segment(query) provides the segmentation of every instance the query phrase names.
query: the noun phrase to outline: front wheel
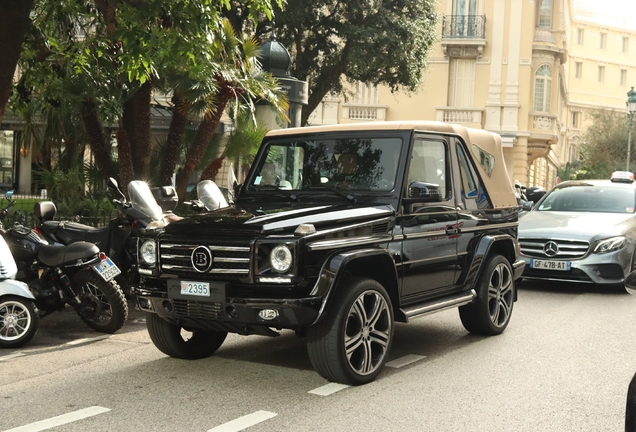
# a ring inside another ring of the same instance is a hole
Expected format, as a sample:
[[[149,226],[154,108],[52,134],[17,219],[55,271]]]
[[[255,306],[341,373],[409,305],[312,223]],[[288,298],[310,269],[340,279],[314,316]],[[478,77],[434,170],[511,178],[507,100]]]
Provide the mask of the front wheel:
[[[0,299],[0,348],[16,348],[22,346],[31,340],[36,333],[39,326],[39,317],[31,300],[16,296],[5,296]]]
[[[86,269],[75,274],[71,282],[72,286],[80,300],[80,304],[74,306],[78,314],[85,323],[91,328],[97,331],[105,333],[113,333],[120,329],[126,321],[128,314],[128,306],[124,294],[117,283],[113,280],[109,282],[105,281],[90,269]]]
[[[151,339],[155,346],[163,353],[176,358],[191,360],[208,357],[218,350],[226,338],[228,332],[220,331],[209,331],[197,330],[190,333],[189,337],[183,334],[182,327],[171,323],[165,320],[153,313],[148,313],[146,318],[147,328]]]
[[[362,278],[349,278],[340,284],[328,310],[320,322],[308,328],[307,335],[307,344],[309,356],[313,367],[322,376],[330,381],[353,385],[361,385],[372,381],[379,374],[387,360],[393,340],[393,311],[390,299],[384,287],[375,280]]]
[[[515,282],[513,278],[513,270],[508,260],[501,255],[495,254],[485,260],[483,270],[476,285],[477,295],[475,302],[459,308],[460,318],[465,329],[473,333],[485,335],[496,335],[502,333],[508,325],[512,312],[515,296]]]

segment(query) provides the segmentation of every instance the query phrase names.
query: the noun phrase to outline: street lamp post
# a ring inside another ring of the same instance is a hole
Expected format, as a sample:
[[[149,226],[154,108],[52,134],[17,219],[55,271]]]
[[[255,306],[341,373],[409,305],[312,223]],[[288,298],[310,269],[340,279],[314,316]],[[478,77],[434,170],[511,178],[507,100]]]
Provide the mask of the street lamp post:
[[[636,92],[632,86],[631,90],[627,93],[628,97],[626,104],[628,112],[628,116],[629,120],[628,125],[628,139],[627,154],[626,171],[629,171],[630,162],[631,154],[631,133],[633,121],[634,114],[636,113]]]

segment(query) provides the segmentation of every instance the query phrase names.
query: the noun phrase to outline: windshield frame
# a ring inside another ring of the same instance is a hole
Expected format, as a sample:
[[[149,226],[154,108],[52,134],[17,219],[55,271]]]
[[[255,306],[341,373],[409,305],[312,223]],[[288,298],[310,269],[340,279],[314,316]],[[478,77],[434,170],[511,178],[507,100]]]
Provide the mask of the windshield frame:
[[[343,200],[337,194],[327,188],[312,188],[308,186],[302,189],[288,189],[280,190],[276,188],[258,188],[253,186],[261,186],[257,180],[262,170],[272,146],[319,141],[329,141],[334,142],[343,140],[390,139],[399,139],[399,153],[395,159],[395,169],[392,187],[385,190],[377,189],[355,189],[339,188],[346,195],[375,197],[400,194],[405,161],[412,137],[412,130],[365,130],[363,131],[349,131],[305,134],[265,137],[241,188],[238,200],[265,196],[269,199],[276,195],[289,199],[290,193],[299,198],[309,196],[322,197],[326,196]]]

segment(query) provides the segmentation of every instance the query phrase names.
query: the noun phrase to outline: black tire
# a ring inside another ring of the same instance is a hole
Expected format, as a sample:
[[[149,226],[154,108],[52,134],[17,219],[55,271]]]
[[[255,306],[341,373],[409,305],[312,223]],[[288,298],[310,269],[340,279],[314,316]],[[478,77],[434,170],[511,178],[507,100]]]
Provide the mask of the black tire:
[[[38,330],[39,324],[39,316],[32,301],[18,296],[8,295],[0,298],[0,348],[16,348],[22,346],[31,340]]]
[[[227,336],[227,332],[213,331],[193,331],[191,337],[186,340],[181,333],[182,327],[171,323],[163,319],[159,316],[153,313],[148,313],[146,318],[147,328],[151,339],[154,344],[160,351],[169,356],[182,359],[193,360],[209,357],[217,351],[223,343]]]
[[[500,255],[495,254],[488,257],[485,261],[483,270],[480,276],[476,287],[477,295],[475,302],[458,308],[463,327],[470,332],[483,335],[494,335],[501,334],[509,323],[515,299],[515,282],[513,278],[513,271],[509,261]]]
[[[75,274],[72,279],[71,284],[80,299],[81,305],[74,307],[81,319],[91,328],[99,332],[106,333],[113,333],[120,329],[124,324],[128,316],[128,305],[124,294],[113,278],[110,282],[106,282],[91,269],[85,269]]]
[[[353,385],[365,384],[374,380],[381,371],[389,355],[393,339],[394,320],[391,300],[384,287],[375,280],[362,278],[348,278],[339,285],[325,315],[320,322],[308,328],[307,335],[307,344],[308,352],[313,368],[323,377],[330,381]]]

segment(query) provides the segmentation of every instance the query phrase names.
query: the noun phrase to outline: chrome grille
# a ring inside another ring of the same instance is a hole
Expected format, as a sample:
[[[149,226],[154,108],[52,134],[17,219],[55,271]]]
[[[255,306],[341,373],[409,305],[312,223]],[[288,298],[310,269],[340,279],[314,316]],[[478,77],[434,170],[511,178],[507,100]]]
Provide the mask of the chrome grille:
[[[538,239],[520,238],[519,242],[522,254],[527,256],[548,259],[573,259],[580,258],[586,255],[589,249],[589,242],[583,241],[576,241],[553,239]],[[549,255],[545,253],[546,245],[550,242],[556,243],[557,251],[555,255]]]
[[[221,303],[204,303],[196,301],[180,300],[175,300],[173,301],[175,313],[179,316],[197,319],[217,319],[221,314]]]
[[[159,243],[161,270],[166,273],[182,275],[196,275],[200,277],[204,275],[214,278],[243,278],[248,276],[250,271],[250,246],[225,243],[216,243],[184,242],[180,241],[179,243],[163,242]],[[192,264],[192,254],[195,248],[200,246],[204,246],[208,248],[212,254],[213,259],[211,268],[207,272],[201,273],[196,271]]]

